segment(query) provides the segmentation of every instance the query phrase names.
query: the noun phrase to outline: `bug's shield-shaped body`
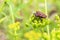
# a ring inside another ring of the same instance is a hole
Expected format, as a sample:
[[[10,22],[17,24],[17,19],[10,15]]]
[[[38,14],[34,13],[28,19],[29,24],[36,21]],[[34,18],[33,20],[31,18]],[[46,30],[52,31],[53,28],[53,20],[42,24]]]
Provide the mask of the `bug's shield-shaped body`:
[[[46,15],[39,11],[36,11],[35,16],[37,17],[44,18],[48,17]]]

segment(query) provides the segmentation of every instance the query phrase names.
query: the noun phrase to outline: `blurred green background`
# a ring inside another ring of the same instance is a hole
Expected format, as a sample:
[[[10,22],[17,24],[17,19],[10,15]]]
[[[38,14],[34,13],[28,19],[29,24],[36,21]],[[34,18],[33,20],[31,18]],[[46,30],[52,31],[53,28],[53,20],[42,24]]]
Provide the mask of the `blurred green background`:
[[[7,26],[12,23],[14,23],[17,19],[20,23],[21,21],[21,26],[24,26],[27,21],[28,23],[28,19],[32,16],[31,15],[37,11],[40,11],[46,14],[45,9],[45,0],[0,0],[0,29],[2,33],[2,30],[4,34],[6,30],[7,32]],[[60,0],[46,0],[46,4],[47,8],[48,12],[47,10],[47,14],[49,17],[50,12],[54,10],[58,11],[55,13],[58,14],[60,17]],[[54,16],[54,15],[53,14],[53,16]]]

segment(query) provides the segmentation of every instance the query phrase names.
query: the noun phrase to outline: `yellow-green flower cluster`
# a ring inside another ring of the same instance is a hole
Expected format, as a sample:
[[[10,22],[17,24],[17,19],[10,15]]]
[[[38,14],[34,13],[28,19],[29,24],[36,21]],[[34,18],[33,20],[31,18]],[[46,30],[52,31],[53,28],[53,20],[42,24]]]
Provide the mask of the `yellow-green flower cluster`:
[[[43,34],[43,38],[47,40],[50,40],[50,35],[48,35],[48,34],[44,32]]]
[[[32,30],[33,31],[28,32],[24,34],[24,37],[29,39],[30,40],[37,40],[41,37],[41,33],[37,32],[36,32]]]
[[[38,27],[38,25],[42,26],[41,25],[43,26],[44,24],[44,26],[49,24],[50,23],[50,19],[43,18],[35,17],[33,14],[30,19],[30,23]]]
[[[59,40],[60,38],[60,27],[59,29],[55,30],[57,29],[53,29],[51,33],[52,37],[52,40],[56,40],[55,39]]]
[[[13,29],[16,30],[20,29],[20,22],[15,22],[17,23],[10,24],[8,25],[9,29]]]
[[[60,19],[58,15],[56,15],[55,18],[57,20],[59,20]]]
[[[55,21],[57,24],[59,28],[60,26],[60,18],[57,14],[55,17],[56,20]]]

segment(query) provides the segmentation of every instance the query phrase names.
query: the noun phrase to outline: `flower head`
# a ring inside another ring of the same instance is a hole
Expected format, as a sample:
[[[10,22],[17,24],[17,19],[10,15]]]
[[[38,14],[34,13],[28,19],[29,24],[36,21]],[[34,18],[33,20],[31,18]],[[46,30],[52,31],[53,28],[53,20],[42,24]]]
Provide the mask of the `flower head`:
[[[25,33],[25,35],[24,36],[29,39],[35,39],[35,40],[39,39],[40,36],[41,38],[41,33],[35,32],[36,31],[32,31]]]
[[[9,29],[16,29],[14,30],[20,29],[20,23],[18,22],[15,23],[7,25],[9,26]]]

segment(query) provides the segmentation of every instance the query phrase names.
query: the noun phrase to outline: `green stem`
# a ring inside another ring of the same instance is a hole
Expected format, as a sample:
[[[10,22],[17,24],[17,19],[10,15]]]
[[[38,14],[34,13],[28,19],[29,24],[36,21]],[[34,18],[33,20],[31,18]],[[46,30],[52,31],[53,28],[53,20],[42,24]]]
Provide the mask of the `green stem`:
[[[47,0],[45,0],[45,12],[47,16]]]
[[[48,13],[47,10],[48,12],[47,7],[47,0],[45,0],[45,12],[47,16],[48,19]],[[47,38],[50,40],[50,34],[49,29],[49,25],[47,25],[47,32],[49,37]]]
[[[49,29],[49,25],[47,25],[47,27],[48,39],[50,40],[50,34]]]
[[[14,30],[15,40],[17,40],[17,30]]]
[[[9,4],[10,12],[12,20],[12,23],[14,23],[14,16],[13,9],[11,4]]]

